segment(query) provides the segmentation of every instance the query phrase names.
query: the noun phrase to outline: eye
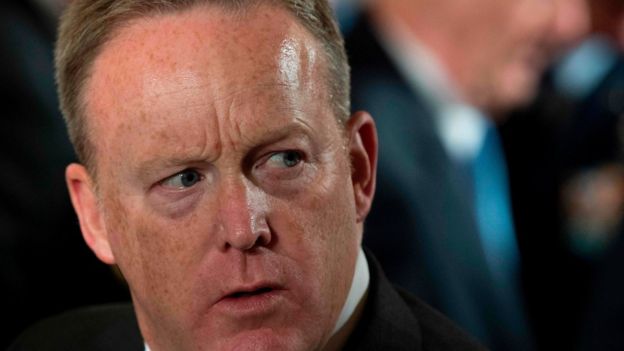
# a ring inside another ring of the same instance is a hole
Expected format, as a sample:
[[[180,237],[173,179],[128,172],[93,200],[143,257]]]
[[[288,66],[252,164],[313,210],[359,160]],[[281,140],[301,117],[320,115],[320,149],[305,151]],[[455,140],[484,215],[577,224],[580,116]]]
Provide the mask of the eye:
[[[163,180],[160,184],[165,187],[174,189],[181,190],[192,187],[203,179],[203,177],[200,173],[195,170],[187,169]]]
[[[316,160],[308,149],[301,148],[292,150],[285,149],[265,153],[262,157],[258,158],[252,169],[251,175],[255,183],[267,192],[276,195],[294,194],[299,191],[305,191],[307,185],[314,177],[317,167]]]
[[[296,166],[300,163],[302,159],[302,155],[296,151],[291,150],[287,151],[279,152],[272,154],[267,161],[267,164],[279,168],[291,168]]]

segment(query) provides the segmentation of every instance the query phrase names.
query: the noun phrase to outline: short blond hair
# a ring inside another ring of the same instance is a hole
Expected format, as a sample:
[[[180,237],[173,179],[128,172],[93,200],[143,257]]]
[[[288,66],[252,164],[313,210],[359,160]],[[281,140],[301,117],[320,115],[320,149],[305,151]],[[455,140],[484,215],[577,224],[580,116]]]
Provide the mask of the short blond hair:
[[[84,87],[90,75],[93,64],[105,44],[112,38],[115,30],[132,20],[162,13],[168,13],[186,10],[198,5],[206,4],[218,6],[235,11],[243,11],[257,5],[265,3],[287,9],[321,44],[326,54],[328,65],[326,72],[326,82],[330,91],[331,103],[337,119],[343,123],[348,118],[350,109],[349,68],[343,40],[336,23],[330,6],[326,0],[74,0],[61,18],[55,53],[56,75],[60,104],[65,120],[70,138],[79,160],[91,170],[95,167],[94,146],[89,135],[88,123],[85,114]]]

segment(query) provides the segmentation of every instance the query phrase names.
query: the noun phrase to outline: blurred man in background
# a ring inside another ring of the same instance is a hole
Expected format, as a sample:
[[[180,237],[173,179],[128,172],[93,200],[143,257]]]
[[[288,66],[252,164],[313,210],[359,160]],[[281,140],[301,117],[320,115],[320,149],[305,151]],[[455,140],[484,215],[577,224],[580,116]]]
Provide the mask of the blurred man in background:
[[[555,46],[571,31],[557,22],[558,9],[552,1],[532,0],[509,1],[487,0],[434,1],[430,0],[378,0],[369,2],[364,15],[347,40],[353,72],[353,108],[370,110],[378,123],[380,138],[380,167],[378,199],[368,220],[365,240],[380,258],[394,281],[426,298],[495,350],[531,350],[533,343],[520,285],[520,258],[509,202],[506,168],[495,123],[508,110],[531,100]],[[553,37],[554,28],[562,30]]]

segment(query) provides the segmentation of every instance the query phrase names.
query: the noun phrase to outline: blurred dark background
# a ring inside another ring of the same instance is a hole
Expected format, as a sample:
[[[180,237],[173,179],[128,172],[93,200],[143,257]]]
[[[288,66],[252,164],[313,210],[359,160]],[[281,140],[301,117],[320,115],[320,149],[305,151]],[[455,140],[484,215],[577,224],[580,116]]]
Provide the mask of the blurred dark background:
[[[2,109],[0,132],[0,263],[0,349],[5,349],[16,336],[29,325],[40,319],[78,306],[129,299],[127,290],[109,267],[99,262],[83,242],[64,182],[64,167],[75,158],[58,108],[53,71],[53,45],[55,36],[57,17],[63,5],[61,1],[4,0],[0,4],[0,105]]]

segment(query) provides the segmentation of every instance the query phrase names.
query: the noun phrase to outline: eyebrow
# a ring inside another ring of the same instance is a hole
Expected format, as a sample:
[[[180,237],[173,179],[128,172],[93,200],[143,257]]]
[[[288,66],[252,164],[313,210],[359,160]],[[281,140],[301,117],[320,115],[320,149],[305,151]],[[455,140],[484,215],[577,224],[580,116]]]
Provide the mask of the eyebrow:
[[[146,179],[155,178],[163,170],[195,165],[208,165],[215,162],[220,156],[219,155],[211,159],[197,155],[180,156],[175,155],[164,156],[160,154],[139,163],[134,168],[141,178]],[[250,141],[246,154],[252,154],[269,145],[274,144],[295,136],[303,137],[308,143],[310,140],[310,133],[311,127],[301,119],[296,118],[294,122],[290,122],[286,125],[282,127],[272,128],[254,139],[244,138],[245,141]],[[292,109],[286,109],[292,112]],[[179,153],[184,155],[184,152]]]
[[[292,136],[302,136],[309,140],[310,138],[310,132],[312,128],[306,123],[302,120],[297,118],[298,123],[296,122],[292,122],[282,128],[277,128],[270,130],[266,133],[259,137],[252,149],[262,148],[262,147],[279,142],[288,138]]]

